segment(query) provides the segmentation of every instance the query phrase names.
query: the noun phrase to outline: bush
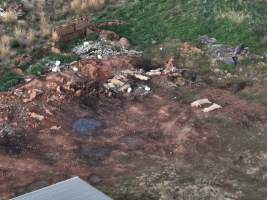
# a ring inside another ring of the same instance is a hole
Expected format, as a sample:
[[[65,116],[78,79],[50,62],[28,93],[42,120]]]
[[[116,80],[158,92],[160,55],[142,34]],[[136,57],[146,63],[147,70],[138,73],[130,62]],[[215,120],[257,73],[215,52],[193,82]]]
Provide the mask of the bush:
[[[15,13],[12,11],[8,11],[4,12],[4,13],[2,17],[3,22],[8,23],[13,23],[17,21],[17,17]]]
[[[14,34],[15,38],[20,45],[24,45],[29,46],[34,42],[35,38],[35,32],[31,29],[27,30],[21,27],[17,26],[16,26],[14,30]]]
[[[37,75],[37,76],[41,75],[41,74],[43,70],[42,66],[39,64],[34,64],[36,65],[31,65],[26,69],[28,70],[26,70],[28,74],[30,74]]]
[[[6,91],[12,87],[13,87],[22,82],[23,78],[22,77],[9,73],[11,74],[7,74],[3,76],[0,80],[0,91]]]
[[[6,57],[10,56],[14,53],[13,52],[11,49],[12,38],[6,35],[3,35],[0,40],[0,59],[2,59]]]
[[[48,37],[51,33],[51,27],[48,22],[46,18],[45,19],[45,14],[43,13],[41,13],[40,18],[40,30],[43,37]]]

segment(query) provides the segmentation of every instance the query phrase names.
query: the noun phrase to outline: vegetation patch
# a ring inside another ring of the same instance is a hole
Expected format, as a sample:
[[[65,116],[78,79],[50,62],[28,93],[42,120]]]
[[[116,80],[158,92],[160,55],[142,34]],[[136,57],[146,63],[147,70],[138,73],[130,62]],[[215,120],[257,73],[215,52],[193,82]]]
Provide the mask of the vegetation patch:
[[[48,59],[53,61],[57,61],[58,60],[62,62],[63,63],[68,63],[78,60],[78,57],[70,54],[56,53],[51,53],[48,55]]]
[[[219,40],[225,43],[235,45],[240,43],[244,43],[255,51],[262,53],[264,49],[266,50],[266,43],[263,39],[266,37],[267,23],[265,10],[266,4],[258,2],[246,1],[204,0],[206,1],[190,0],[153,0],[139,0],[125,6],[109,10],[100,14],[97,19],[98,22],[108,21],[114,19],[124,20],[128,24],[116,26],[105,27],[116,32],[122,36],[129,38],[132,43],[141,47],[142,49],[147,48],[155,43],[162,43],[169,40],[178,38],[183,41],[187,41],[196,42],[199,36],[206,34]]]
[[[19,76],[15,75],[11,73],[10,73],[3,75],[1,79],[0,80],[0,91],[6,91],[11,88],[15,86],[24,80],[23,79],[23,78]]]

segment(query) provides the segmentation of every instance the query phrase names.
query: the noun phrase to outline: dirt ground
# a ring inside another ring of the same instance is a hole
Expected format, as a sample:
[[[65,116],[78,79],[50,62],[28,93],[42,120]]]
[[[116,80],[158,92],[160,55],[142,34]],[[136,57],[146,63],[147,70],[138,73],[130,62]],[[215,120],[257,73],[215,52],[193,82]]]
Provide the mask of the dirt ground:
[[[22,94],[20,98],[15,91],[0,94],[1,124],[8,124],[11,131],[6,136],[1,138],[0,155],[0,199],[4,200],[74,176],[79,176],[93,185],[104,190],[112,195],[129,182],[139,182],[136,178],[146,174],[143,178],[147,179],[153,171],[158,174],[167,172],[167,176],[160,176],[154,180],[155,184],[167,180],[176,186],[185,199],[265,199],[267,195],[266,185],[267,170],[266,166],[267,158],[267,149],[266,126],[267,110],[263,105],[242,99],[227,89],[221,89],[205,84],[190,84],[180,87],[175,87],[164,75],[153,77],[149,83],[152,92],[145,96],[119,95],[109,96],[102,91],[101,84],[69,70],[62,72],[51,74],[44,78],[41,83],[37,81],[20,87]],[[209,113],[202,112],[200,108],[191,108],[189,103],[200,98],[207,98],[221,105],[222,109]],[[89,133],[79,132],[79,124],[89,122],[98,127]],[[27,92],[29,88],[42,90],[41,95],[33,95],[33,99],[28,99]],[[73,90],[63,89],[72,80],[71,86]],[[169,175],[175,170],[174,176]],[[210,196],[203,197],[207,192]]]

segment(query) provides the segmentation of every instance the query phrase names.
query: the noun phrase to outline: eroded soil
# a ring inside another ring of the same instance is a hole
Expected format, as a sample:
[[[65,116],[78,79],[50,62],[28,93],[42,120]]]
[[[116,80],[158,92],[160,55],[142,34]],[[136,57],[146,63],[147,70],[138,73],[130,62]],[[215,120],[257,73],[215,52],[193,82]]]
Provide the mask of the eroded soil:
[[[184,195],[185,199],[193,198],[200,199],[265,199],[267,195],[266,184],[267,170],[266,166],[267,158],[267,148],[266,127],[267,109],[261,104],[246,100],[226,89],[221,89],[205,84],[190,84],[180,87],[175,87],[164,75],[153,77],[149,84],[151,88],[151,93],[145,96],[120,95],[110,96],[103,92],[97,80],[92,80],[82,74],[76,74],[70,70],[48,75],[42,83],[30,83],[20,87],[24,93],[32,89],[41,89],[43,93],[25,102],[26,97],[19,97],[12,92],[0,94],[1,104],[1,124],[8,124],[14,133],[1,138],[0,155],[0,186],[1,200],[7,199],[74,176],[79,176],[95,186],[101,188],[115,198],[121,199],[114,194],[119,193],[119,188],[127,187],[125,183],[141,181],[135,178],[145,174],[145,180],[154,172],[160,174],[155,180],[151,179],[156,184],[166,181],[176,185],[175,190],[179,190],[178,194]],[[223,109],[208,113],[203,113],[200,108],[191,108],[189,103],[199,98],[207,98],[223,106]],[[64,88],[69,80],[73,83],[68,85],[74,90]],[[32,112],[45,118],[32,117]],[[179,199],[183,196],[174,195],[173,199]],[[47,90],[48,86],[54,89]],[[132,199],[130,194],[126,197]]]

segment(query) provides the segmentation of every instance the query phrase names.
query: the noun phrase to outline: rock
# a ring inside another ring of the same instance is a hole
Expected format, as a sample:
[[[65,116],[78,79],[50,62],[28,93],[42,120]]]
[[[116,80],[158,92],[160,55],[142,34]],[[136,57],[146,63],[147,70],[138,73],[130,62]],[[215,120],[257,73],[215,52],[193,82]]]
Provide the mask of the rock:
[[[119,41],[112,41],[110,44],[102,41],[87,41],[89,42],[85,42],[82,44],[75,46],[72,50],[73,53],[81,57],[82,58],[86,58],[97,57],[101,56],[101,58],[107,58],[112,56],[125,55],[140,55],[143,53],[133,50],[128,50],[124,48],[121,48]],[[116,50],[113,46],[118,47]]]
[[[20,76],[24,76],[24,74],[23,70],[19,68],[16,68],[12,70],[13,73]]]
[[[80,97],[82,94],[82,90],[77,90],[75,93],[76,98],[77,97]]]
[[[121,47],[126,49],[130,48],[131,45],[130,44],[127,38],[122,37],[118,42],[120,46]]]
[[[61,51],[60,49],[56,47],[52,47],[51,49],[51,53],[52,52],[57,54],[62,52]]]
[[[27,99],[23,99],[23,102],[26,103],[27,103],[35,99],[35,98],[43,93],[43,91],[38,89],[33,89],[28,91],[29,94],[29,98]]]
[[[115,32],[107,30],[102,30],[99,35],[100,39],[105,41],[109,40],[107,41],[118,41],[120,38]]]
[[[0,127],[0,138],[6,137],[10,137],[14,136],[15,132],[14,129],[9,125],[11,124],[5,123]]]
[[[200,37],[199,40],[201,43],[201,44],[208,45],[216,43],[218,41],[214,38],[211,38],[206,35],[204,35]]]
[[[245,48],[244,44],[240,44],[242,45],[239,45],[235,48],[234,55],[240,55]]]
[[[101,182],[101,180],[98,176],[94,175],[91,175],[88,179],[89,183],[92,184],[96,184]]]

